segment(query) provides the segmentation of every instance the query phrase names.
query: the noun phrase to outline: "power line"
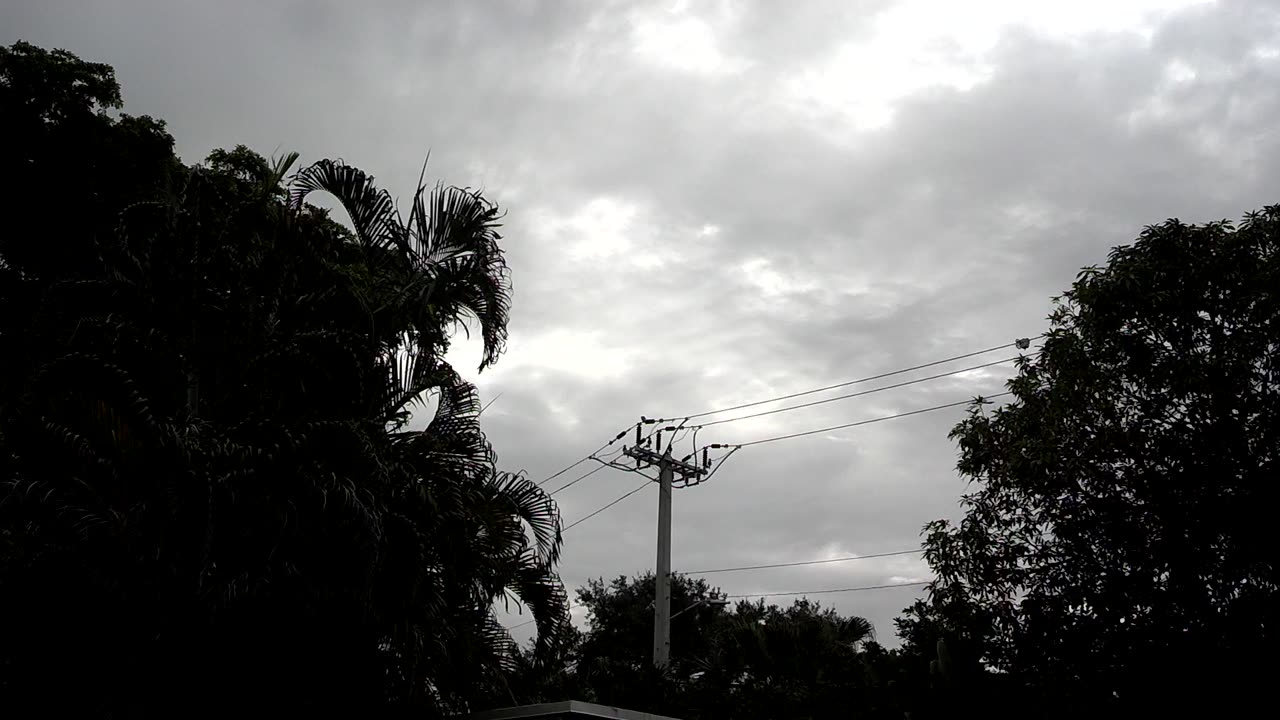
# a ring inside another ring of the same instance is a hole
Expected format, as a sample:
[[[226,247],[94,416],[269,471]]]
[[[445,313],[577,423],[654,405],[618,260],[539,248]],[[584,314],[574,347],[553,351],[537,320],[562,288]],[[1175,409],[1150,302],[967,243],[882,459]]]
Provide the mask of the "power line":
[[[608,509],[649,486],[653,480],[646,475],[646,481],[641,485],[619,497],[602,507],[566,526],[561,532],[563,533]]]
[[[746,415],[703,423],[699,427],[703,428],[715,425],[749,419],[806,408],[841,400],[853,398],[933,380],[994,366],[1017,360],[1017,356],[973,366],[925,377],[825,399]]]
[[[540,487],[554,479],[566,473],[574,468],[591,459],[591,456],[607,447],[607,445],[596,450],[587,456],[582,458],[539,482],[536,484]]]
[[[1016,341],[915,366],[814,389],[718,409],[690,415],[685,419],[691,419],[760,405],[818,393],[830,390],[902,374],[984,354],[998,350],[1016,346],[1024,350],[1029,341],[1022,339]]]
[[[603,464],[572,480],[549,493],[550,496],[554,496],[558,493],[610,466],[608,464]]]
[[[539,621],[535,619],[533,620],[526,620],[521,624],[509,626],[507,629],[508,633],[518,628],[524,628],[525,625],[531,625]],[[578,603],[572,602],[568,604],[568,609],[572,612],[575,607],[583,607]]]
[[[965,400],[956,402],[885,416],[834,426],[762,439],[738,444],[738,447],[746,447],[761,444],[811,435],[875,423],[934,411],[948,408],[971,404],[975,400]],[[1003,392],[980,397],[985,400],[1010,395],[1012,392]]]
[[[583,463],[593,459],[596,454],[608,448],[615,442],[623,437],[630,428],[629,427],[604,444],[584,457],[558,471],[537,483],[539,487],[564,474],[575,468]]]
[[[790,592],[759,593],[753,594],[730,595],[724,596],[729,599],[760,598],[786,596],[802,596],[824,594],[865,591],[926,585],[933,581],[918,581],[914,582],[869,586]]]
[[[782,563],[735,567],[687,571],[682,571],[683,574],[692,575],[700,575],[729,572],[779,568],[833,563],[920,553],[921,549],[899,551],[864,555],[815,560]]]

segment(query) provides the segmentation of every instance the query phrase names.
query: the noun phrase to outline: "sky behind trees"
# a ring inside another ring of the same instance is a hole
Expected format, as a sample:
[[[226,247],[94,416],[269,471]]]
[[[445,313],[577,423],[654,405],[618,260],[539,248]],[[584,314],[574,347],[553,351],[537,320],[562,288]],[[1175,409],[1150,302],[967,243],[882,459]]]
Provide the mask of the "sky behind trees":
[[[10,3],[0,7],[0,44],[22,39],[115,66],[128,112],[165,118],[187,163],[242,142],[263,153],[299,151],[304,161],[340,155],[407,200],[428,150],[431,177],[480,188],[508,212],[504,241],[516,284],[509,353],[478,376],[479,342],[460,339],[452,358],[492,404],[483,417],[502,467],[545,477],[610,439],[640,416],[678,416],[914,365],[1040,333],[1054,296],[1085,266],[1167,216],[1197,222],[1231,217],[1276,201],[1276,111],[1280,101],[1280,12],[1267,2],[946,3],[830,0],[787,9],[768,2],[267,3],[70,2]],[[947,432],[964,410],[956,409],[742,450],[706,485],[676,492],[673,563],[680,570],[763,564],[911,549],[926,521],[956,515],[961,491]],[[901,412],[1000,391],[1011,369],[993,368],[870,396],[708,429],[699,439],[733,443]],[[652,568],[655,493],[641,493],[567,533],[561,572],[567,585]],[[880,585],[928,578],[922,559],[898,555],[855,562],[712,576],[730,594]],[[841,610],[873,620],[881,640],[893,645],[891,619],[919,593],[907,588],[821,597]],[[606,469],[557,496],[568,523],[635,487],[638,478]]]

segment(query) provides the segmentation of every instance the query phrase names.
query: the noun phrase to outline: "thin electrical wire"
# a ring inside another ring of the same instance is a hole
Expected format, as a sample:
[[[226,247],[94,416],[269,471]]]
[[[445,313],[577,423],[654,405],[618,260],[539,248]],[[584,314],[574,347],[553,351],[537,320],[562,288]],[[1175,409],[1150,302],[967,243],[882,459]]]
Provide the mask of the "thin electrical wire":
[[[532,619],[507,628],[505,628],[509,631],[517,629],[535,623],[537,619]],[[572,611],[572,610],[582,606],[580,603],[572,603],[568,606],[568,610]]]
[[[908,550],[826,559],[748,566],[682,571],[686,575],[699,575],[789,567],[813,565],[852,561],[868,559],[922,553],[921,548]]]
[[[702,424],[698,427],[702,428],[796,410],[867,395],[920,383],[926,382],[1007,363],[1017,360],[1017,356],[973,366],[925,377],[910,380],[885,386],[787,407],[764,411],[736,417],[711,421]]]
[[[687,415],[686,420],[760,405],[818,393],[830,390],[902,374],[984,354],[998,350],[1016,346],[1021,341],[1015,341],[996,346],[935,361],[893,371],[814,389],[780,396],[758,401]]]
[[[790,592],[779,592],[731,595],[727,595],[725,599],[735,599],[758,598],[789,596],[801,596],[825,594],[877,590],[884,589],[928,585],[931,581],[919,581],[913,582],[869,586]]]
[[[622,501],[644,489],[653,483],[653,479],[646,476],[646,480],[643,484],[628,492],[593,512],[577,520],[564,528],[561,532],[565,533],[580,524],[612,507]]]
[[[498,394],[482,407],[480,411],[477,414],[477,418],[481,417],[487,409],[501,397],[504,394],[500,392]]]
[[[593,459],[602,464],[602,466],[611,468],[626,472],[638,474],[650,479],[652,481],[656,481],[657,479],[640,471],[638,467],[633,467],[621,464],[618,460],[617,455],[621,454],[621,450],[619,452],[611,454],[613,456],[606,459],[597,457]]]
[[[598,459],[596,461],[603,463],[604,466],[619,470],[625,472],[638,472],[638,468],[626,466],[621,464],[617,461],[606,461]]]
[[[592,454],[582,458],[570,465],[537,483],[539,487],[543,486],[547,483],[577,467],[583,463],[589,461],[594,454],[599,452],[607,447],[607,445],[596,450]]]
[[[733,447],[719,459],[716,462],[714,469],[704,478],[699,482],[708,482],[733,454],[743,447],[740,445]]]
[[[745,447],[817,434],[854,427],[931,412],[948,408],[972,404],[973,399],[959,401],[901,413],[807,431],[761,439],[738,444],[738,447]],[[1013,393],[1007,392],[981,396],[985,400],[1006,396]]]
[[[691,428],[680,428],[677,432],[673,434],[667,443],[667,450],[674,448],[675,444],[684,440],[694,430]]]
[[[595,455],[606,449],[623,436],[626,431],[622,432],[601,446],[584,457],[537,483],[540,487],[575,468],[583,463],[593,459]]]
[[[550,496],[554,496],[560,492],[589,477],[610,466],[608,464],[604,464],[598,466],[584,474],[572,480],[549,493]]]

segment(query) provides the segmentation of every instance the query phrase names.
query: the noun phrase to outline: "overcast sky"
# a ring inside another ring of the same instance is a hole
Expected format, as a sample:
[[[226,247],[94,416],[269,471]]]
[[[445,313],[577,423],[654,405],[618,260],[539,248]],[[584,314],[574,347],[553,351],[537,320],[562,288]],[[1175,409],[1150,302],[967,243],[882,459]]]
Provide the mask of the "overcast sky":
[[[504,235],[515,286],[509,353],[478,377],[479,348],[462,340],[451,356],[492,403],[483,420],[503,467],[541,479],[590,452],[643,415],[672,417],[822,386],[982,349],[1045,331],[1051,297],[1145,225],[1173,216],[1195,222],[1232,217],[1280,200],[1277,121],[1280,111],[1280,3],[1191,0],[687,2],[72,2],[4,0],[0,5],[0,39],[63,48],[116,67],[128,112],[165,118],[186,162],[200,161],[211,149],[244,143],[265,154],[299,151],[305,161],[338,156],[372,173],[393,193],[408,198],[429,150],[429,178],[478,187],[508,211]],[[703,486],[675,491],[673,563],[677,569],[719,568],[915,549],[926,521],[957,516],[962,484],[947,431],[963,414],[957,408],[743,449]],[[998,367],[813,408],[708,428],[699,441],[736,443],[917,409],[1002,390],[1010,370]],[[632,574],[653,568],[656,493],[651,487],[566,533],[561,576],[572,589],[590,577]],[[902,583],[930,577],[919,557],[900,557],[708,576],[731,595]],[[894,645],[892,618],[921,592],[912,587],[820,596],[823,602],[872,620],[882,642]],[[637,486],[638,476],[605,469],[557,496],[567,524]],[[1008,357],[1008,350],[939,369]],[[585,463],[547,487],[592,468]]]

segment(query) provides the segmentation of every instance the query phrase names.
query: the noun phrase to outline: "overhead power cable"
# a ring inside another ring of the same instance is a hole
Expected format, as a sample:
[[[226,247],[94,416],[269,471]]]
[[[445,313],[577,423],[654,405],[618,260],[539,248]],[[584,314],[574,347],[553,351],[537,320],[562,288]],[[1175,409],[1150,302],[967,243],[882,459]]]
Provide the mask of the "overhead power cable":
[[[770,398],[690,415],[686,419],[691,419],[760,405],[804,396],[894,376],[984,354],[1011,347],[1022,349],[1029,347],[1029,342],[1026,338],[984,349],[910,367],[805,391]]]
[[[610,466],[606,464],[602,464],[559,487],[549,493],[550,496],[554,496],[564,490],[606,468]]]
[[[605,445],[586,456],[560,470],[537,483],[539,487],[564,474],[577,467],[583,463],[589,461],[594,454],[599,452],[608,446]]]
[[[684,571],[680,573],[688,575],[699,575],[789,567],[824,564],[868,559],[921,553],[922,549],[913,549],[900,551],[815,560],[723,568]]]
[[[627,429],[618,434],[612,439],[587,455],[537,483],[540,487],[584,463],[593,459],[596,454],[601,452],[623,437],[632,428],[628,427]]]
[[[704,423],[697,427],[701,428],[801,409],[903,387],[999,365],[1017,360],[1017,356],[951,371],[848,394],[786,407],[774,409],[731,418],[716,420]]]
[[[506,629],[509,631],[517,629],[535,623],[537,619],[533,619],[517,624]],[[568,609],[571,611],[576,608],[581,607],[581,604],[575,602],[569,604]]]
[[[926,585],[933,581],[918,581],[912,582],[869,586],[790,592],[778,592],[730,595],[724,596],[728,599],[758,598],[788,596],[802,596],[824,594],[865,591]]]
[[[612,507],[622,501],[644,489],[652,483],[652,479],[646,477],[646,481],[641,485],[619,497],[604,506],[581,518],[562,529],[562,533],[566,532],[589,519]]]
[[[807,431],[766,438],[738,444],[738,447],[745,447],[817,434],[864,425],[931,412],[943,409],[971,404],[975,400],[970,399],[961,401],[924,408],[906,412]],[[1010,392],[1004,392],[991,395],[980,396],[983,400],[1001,397],[1013,394]]]

